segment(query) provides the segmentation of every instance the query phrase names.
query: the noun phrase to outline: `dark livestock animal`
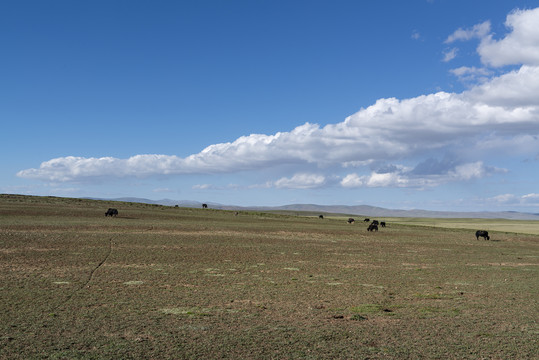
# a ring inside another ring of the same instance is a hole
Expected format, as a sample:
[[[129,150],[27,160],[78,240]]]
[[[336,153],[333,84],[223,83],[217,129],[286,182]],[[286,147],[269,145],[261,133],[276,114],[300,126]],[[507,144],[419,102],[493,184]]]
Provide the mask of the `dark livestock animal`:
[[[373,220],[372,223],[374,225],[379,225],[379,221],[377,220]]]
[[[381,222],[380,223],[381,227],[385,227],[386,225],[387,224],[383,221]]]
[[[371,220],[369,218],[365,218],[364,221],[364,222],[368,222]]]
[[[378,226],[374,224],[370,224],[367,230],[372,232],[373,231],[378,231]]]
[[[355,222],[356,221],[352,218],[350,218],[346,221],[350,224],[351,224]]]
[[[114,208],[109,208],[105,214],[105,216],[117,216],[118,214],[118,210]]]
[[[477,230],[475,234],[478,241],[479,237],[483,237],[486,240],[490,240],[490,238],[488,234],[488,231],[481,230]]]
[[[203,209],[208,208],[208,205],[204,203],[203,205],[202,203],[202,208],[205,208]]]
[[[319,215],[319,219],[324,219],[324,216],[323,215]]]

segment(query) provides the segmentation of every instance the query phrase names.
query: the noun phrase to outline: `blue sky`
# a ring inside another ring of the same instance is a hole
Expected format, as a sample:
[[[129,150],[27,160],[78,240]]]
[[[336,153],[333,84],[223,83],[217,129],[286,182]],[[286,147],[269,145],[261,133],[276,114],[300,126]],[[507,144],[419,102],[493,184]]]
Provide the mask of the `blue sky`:
[[[24,1],[0,2],[0,116],[2,127],[0,193],[111,198],[130,196],[157,199],[165,198],[240,205],[280,205],[294,203],[370,205],[392,208],[468,211],[511,210],[539,213],[539,1],[430,0],[361,2],[357,1]]]

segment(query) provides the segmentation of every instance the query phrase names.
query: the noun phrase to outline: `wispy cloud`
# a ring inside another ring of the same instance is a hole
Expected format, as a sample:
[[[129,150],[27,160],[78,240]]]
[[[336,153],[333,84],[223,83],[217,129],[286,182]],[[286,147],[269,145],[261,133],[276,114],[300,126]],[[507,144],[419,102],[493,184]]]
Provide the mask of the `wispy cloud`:
[[[206,190],[214,188],[211,184],[197,184],[193,186],[192,185],[192,189],[197,190]]]
[[[477,83],[486,82],[489,78],[492,72],[485,68],[469,67],[463,66],[449,71],[458,78],[461,82],[468,83]]]
[[[522,195],[522,199],[524,202],[528,202],[530,203],[539,205],[539,194],[535,193],[531,193],[523,196]]]
[[[531,193],[523,195],[509,194],[503,194],[499,195],[486,199],[486,202],[495,206],[500,205],[507,205],[528,207],[529,206],[539,206],[539,194],[535,193]]]
[[[457,48],[452,48],[445,51],[444,52],[444,56],[442,61],[447,62],[451,61],[452,60],[457,56],[458,50]]]
[[[393,172],[385,172],[375,171],[368,175],[359,175],[355,173],[349,174],[341,180],[341,186],[348,188],[373,187],[421,188],[422,189],[438,186],[451,182],[468,181],[485,177],[493,174],[506,172],[506,170],[493,167],[485,166],[482,162],[466,163],[455,165],[445,168],[440,162],[430,159],[431,163],[426,166],[419,164],[416,168],[412,169],[401,167],[397,167]],[[432,162],[436,162],[436,166],[433,166]]]
[[[302,189],[310,189],[322,187],[326,184],[326,177],[322,175],[317,174],[299,173],[300,174],[295,174],[290,178],[285,177],[281,178],[273,183],[273,186],[277,188]]]
[[[168,188],[157,188],[152,190],[155,193],[173,193],[174,191]]]
[[[237,184],[220,185],[208,184],[197,184],[190,187],[194,190],[239,190],[244,189],[246,188]]]
[[[467,41],[475,38],[480,39],[484,38],[489,34],[491,29],[491,24],[489,20],[484,22],[476,25],[468,29],[464,29],[460,28],[450,35],[445,41],[446,44],[450,44],[459,41]]]

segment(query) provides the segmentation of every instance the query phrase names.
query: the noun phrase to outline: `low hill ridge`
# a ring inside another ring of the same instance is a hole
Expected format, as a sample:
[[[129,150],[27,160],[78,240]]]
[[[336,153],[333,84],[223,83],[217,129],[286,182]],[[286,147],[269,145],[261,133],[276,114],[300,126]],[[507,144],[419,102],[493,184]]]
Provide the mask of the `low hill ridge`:
[[[217,203],[207,202],[208,206],[213,209],[232,210],[281,211],[295,211],[325,213],[344,214],[371,217],[413,217],[436,218],[472,218],[491,219],[532,220],[539,220],[539,214],[526,213],[513,211],[499,211],[465,212],[443,211],[437,211],[417,209],[406,210],[400,209],[390,209],[367,205],[328,205],[306,204],[292,204],[280,206],[245,206],[225,205]],[[173,200],[169,199],[153,200],[143,198],[129,197],[111,199],[91,198],[97,200],[121,201],[154,204],[169,206],[192,207],[202,207],[202,202],[187,200]]]

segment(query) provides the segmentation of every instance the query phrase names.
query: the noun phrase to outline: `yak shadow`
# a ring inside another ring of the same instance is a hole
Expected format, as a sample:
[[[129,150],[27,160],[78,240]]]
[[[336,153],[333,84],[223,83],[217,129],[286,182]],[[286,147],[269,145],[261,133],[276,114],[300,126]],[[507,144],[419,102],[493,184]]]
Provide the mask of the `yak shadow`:
[[[141,218],[130,216],[119,215],[112,218],[119,219],[134,220],[138,220]]]

